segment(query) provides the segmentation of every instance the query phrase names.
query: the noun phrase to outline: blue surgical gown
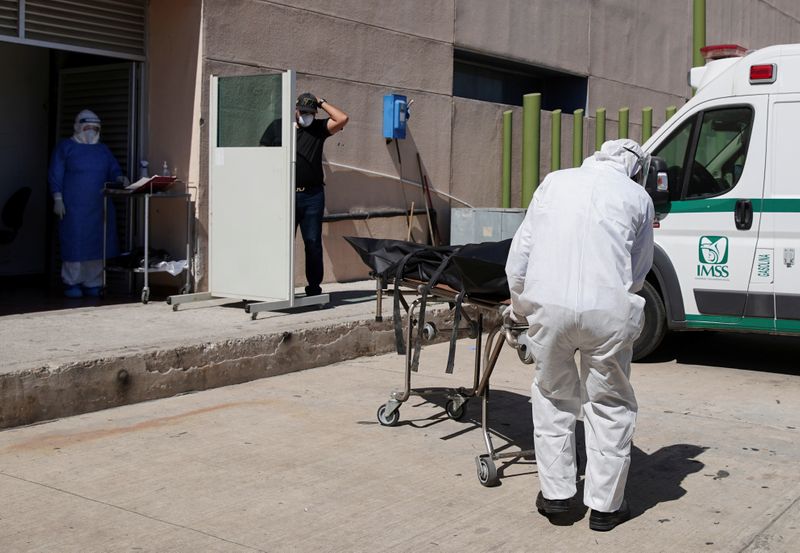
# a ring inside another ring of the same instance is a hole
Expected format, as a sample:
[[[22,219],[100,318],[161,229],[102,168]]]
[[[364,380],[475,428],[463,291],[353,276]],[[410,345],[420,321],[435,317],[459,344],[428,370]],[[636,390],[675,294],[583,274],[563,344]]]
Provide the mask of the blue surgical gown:
[[[62,260],[71,262],[103,259],[103,197],[104,182],[114,182],[122,173],[119,165],[108,147],[102,143],[92,144],[82,144],[70,139],[60,141],[53,153],[49,171],[49,181],[51,193],[62,193],[66,212],[64,218],[59,223],[59,230]],[[108,202],[106,258],[118,255],[114,207],[109,198]]]

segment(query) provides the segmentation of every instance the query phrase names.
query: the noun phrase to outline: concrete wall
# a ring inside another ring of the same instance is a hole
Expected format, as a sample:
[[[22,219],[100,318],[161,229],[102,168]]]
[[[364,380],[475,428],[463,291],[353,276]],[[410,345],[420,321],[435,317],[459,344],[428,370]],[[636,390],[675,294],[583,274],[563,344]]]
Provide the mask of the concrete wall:
[[[149,161],[151,174],[160,173],[165,160],[181,182],[174,190],[181,191],[188,189],[192,192],[199,188],[196,154],[193,157],[193,145],[199,147],[195,138],[200,132],[195,99],[201,23],[201,0],[174,0],[170,2],[150,2],[148,17],[148,59],[146,75],[148,105],[147,114],[147,131],[143,158]],[[185,204],[179,199],[153,201],[151,209],[151,247],[165,249],[176,259],[183,259],[185,247]],[[183,276],[175,278],[163,273],[155,273],[149,277],[154,286],[180,287],[184,281]]]
[[[200,101],[183,89],[185,103],[207,118],[208,76],[269,72],[292,68],[298,72],[298,92],[310,91],[331,101],[351,116],[349,127],[329,141],[325,149],[328,213],[338,213],[422,206],[421,190],[400,180],[419,182],[420,164],[434,190],[442,233],[448,237],[448,207],[468,204],[479,207],[497,206],[500,201],[501,116],[507,106],[452,97],[453,50],[458,48],[584,76],[588,80],[587,119],[584,134],[584,156],[594,151],[594,112],[597,107],[607,107],[607,138],[617,137],[617,109],[630,106],[631,138],[640,139],[641,107],[653,106],[655,127],[663,123],[667,105],[681,106],[691,93],[685,77],[691,63],[692,2],[609,0],[497,0],[410,0],[405,2],[345,0],[334,2],[320,0],[207,0],[203,2],[201,72],[190,63],[194,33],[191,18],[178,27],[190,41],[189,54],[174,54],[188,83],[200,85]],[[708,0],[708,42],[741,42],[750,48],[777,42],[798,42],[800,10],[795,0]],[[340,237],[351,233],[405,239],[407,224],[401,219],[374,219],[364,222],[338,222],[325,225],[326,281],[361,278],[366,272]],[[394,143],[386,144],[381,135],[381,96],[394,91],[414,99],[407,140],[400,142],[399,157]],[[198,175],[198,233],[201,263],[206,253],[208,134],[195,125],[193,161],[189,169]],[[520,183],[521,108],[514,107],[514,139],[512,205],[519,205]],[[571,166],[572,114],[564,114],[562,121],[562,167]],[[541,178],[549,169],[549,113],[542,118]],[[187,9],[195,16],[198,2],[186,1],[167,8],[151,2],[151,14]],[[301,248],[298,254],[297,283],[303,284]]]

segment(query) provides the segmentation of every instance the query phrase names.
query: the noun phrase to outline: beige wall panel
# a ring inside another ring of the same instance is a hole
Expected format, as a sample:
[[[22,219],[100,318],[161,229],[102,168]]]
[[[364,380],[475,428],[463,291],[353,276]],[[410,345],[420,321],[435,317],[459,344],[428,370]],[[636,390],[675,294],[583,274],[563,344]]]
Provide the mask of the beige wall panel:
[[[589,69],[589,11],[585,0],[503,0],[488,2],[484,0],[456,0],[455,46],[490,53],[503,57],[516,58],[533,64],[561,69],[565,71],[586,74]]]
[[[208,56],[216,60],[279,69],[293,69],[301,73],[368,83],[376,83],[392,87],[448,94],[452,92],[452,48],[449,44],[386,30],[343,19],[252,0],[206,3],[206,51]]]
[[[657,0],[641,0],[635,3],[628,0],[596,0],[592,3],[591,34],[591,62],[590,71],[591,75],[623,83],[630,83],[642,88],[682,95],[689,94],[686,75],[691,61],[691,29],[692,23],[691,2],[680,2]]]
[[[364,220],[340,221],[323,224],[323,254],[324,272],[323,283],[365,280],[369,278],[369,269],[346,241],[343,236],[354,236],[406,240],[408,228],[405,217],[393,217]],[[295,286],[300,287],[305,286],[305,265],[303,244],[299,231],[295,240]],[[412,237],[418,242],[424,243],[427,239],[427,224],[423,217],[417,216],[412,223]]]
[[[455,98],[453,112],[452,190],[454,195],[477,207],[499,207],[501,203],[502,141],[502,116],[507,106],[467,99]],[[456,203],[452,207],[462,207]]]
[[[181,181],[196,190],[200,183],[189,180],[192,139],[196,126],[195,115],[195,88],[200,44],[201,0],[177,0],[172,2],[152,2],[149,9],[148,50],[159,54],[150,56],[146,65],[149,109],[147,123],[146,147],[143,158],[149,160],[151,174],[159,173],[165,160]],[[178,200],[158,200],[151,203],[151,247],[165,249],[176,259],[185,258],[185,204]],[[155,274],[151,277],[153,285],[181,287],[184,275],[177,279],[165,274]],[[138,168],[135,173],[138,178]]]
[[[597,107],[605,107],[607,111],[607,119],[617,120],[619,107],[630,107],[630,123],[641,123],[642,108],[648,106],[653,107],[653,125],[658,126],[664,123],[666,106],[673,105],[679,108],[687,101],[680,96],[658,92],[600,78],[590,77],[589,82],[589,89],[590,109],[588,113],[593,116]],[[638,141],[639,136],[630,136]],[[594,140],[594,134],[590,137]]]
[[[770,0],[769,3],[785,15],[800,21],[800,3],[796,0]],[[708,3],[716,4],[721,2],[721,0],[712,0]]]
[[[454,0],[404,0],[400,2],[393,0],[338,0],[334,2],[327,0],[282,0],[272,2],[325,14],[374,26],[445,42],[453,43]]]
[[[746,0],[707,0],[707,44],[721,44],[736,43],[750,49],[756,49],[775,44],[800,42],[800,14],[800,4],[799,0],[783,1],[780,9],[776,9],[778,2],[770,2]]]
[[[327,207],[330,213],[367,210],[378,207],[407,208],[413,200],[417,208],[421,206],[422,196],[419,188],[399,181],[400,176],[409,181],[420,182],[417,154],[433,188],[446,192],[450,190],[450,149],[451,103],[450,97],[305,75],[298,75],[297,91],[306,90],[324,97],[350,115],[350,121],[343,131],[326,141],[323,160],[335,164],[347,166],[326,165]],[[382,134],[382,109],[383,96],[390,93],[404,94],[415,101],[410,110],[412,115],[408,122],[406,139],[398,141],[400,149],[400,163],[398,159],[396,142],[387,143]],[[380,173],[391,177],[378,176],[372,173]]]

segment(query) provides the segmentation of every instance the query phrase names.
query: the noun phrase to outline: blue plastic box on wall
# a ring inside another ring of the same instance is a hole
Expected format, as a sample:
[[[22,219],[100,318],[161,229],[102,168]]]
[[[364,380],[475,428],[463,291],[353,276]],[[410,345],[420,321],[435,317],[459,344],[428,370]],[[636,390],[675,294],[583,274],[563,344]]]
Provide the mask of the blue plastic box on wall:
[[[403,95],[393,94],[384,95],[383,102],[383,136],[387,139],[405,139],[406,133],[407,109],[407,97]]]

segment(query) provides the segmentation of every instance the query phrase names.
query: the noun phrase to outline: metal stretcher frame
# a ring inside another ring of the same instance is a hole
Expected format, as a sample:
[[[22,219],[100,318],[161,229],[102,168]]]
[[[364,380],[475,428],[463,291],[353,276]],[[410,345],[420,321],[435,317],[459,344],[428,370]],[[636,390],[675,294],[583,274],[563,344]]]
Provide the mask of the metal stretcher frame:
[[[454,420],[460,420],[466,412],[466,404],[471,398],[481,397],[481,427],[487,453],[475,457],[478,479],[482,485],[489,487],[500,483],[495,461],[508,458],[534,458],[536,453],[532,450],[522,450],[507,452],[498,452],[493,445],[489,423],[489,409],[490,379],[505,342],[517,349],[520,359],[526,363],[534,362],[515,337],[527,330],[527,325],[510,325],[501,322],[489,331],[484,344],[483,337],[483,323],[485,314],[497,314],[506,304],[468,298],[465,293],[443,285],[431,286],[427,283],[409,279],[396,279],[393,293],[402,303],[407,312],[405,359],[405,377],[403,391],[392,391],[388,401],[379,407],[376,417],[382,426],[395,426],[399,421],[399,407],[413,395],[420,396],[443,394],[448,398],[445,407],[447,415]],[[429,340],[434,338],[437,331],[432,325],[425,323],[425,313],[428,297],[432,304],[445,303],[453,305],[454,315],[446,372],[452,374],[456,343],[462,317],[467,320],[471,336],[475,341],[473,383],[471,388],[451,388],[444,392],[411,388],[412,373],[418,370],[421,345],[423,338]],[[378,314],[380,314],[383,290],[388,290],[385,279],[377,277],[378,297]],[[478,314],[474,322],[464,310],[466,304],[478,310]],[[415,294],[419,296],[409,305],[403,298],[403,294]],[[415,317],[418,308],[420,313]]]

